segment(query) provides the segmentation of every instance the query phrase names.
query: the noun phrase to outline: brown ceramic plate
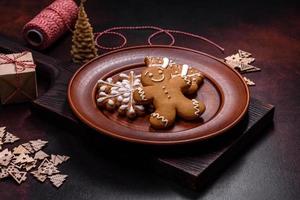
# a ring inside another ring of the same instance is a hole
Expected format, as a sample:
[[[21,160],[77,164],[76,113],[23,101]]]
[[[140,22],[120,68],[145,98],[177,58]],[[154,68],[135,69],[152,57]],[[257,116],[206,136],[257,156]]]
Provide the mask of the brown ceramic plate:
[[[196,51],[179,47],[157,46],[141,46],[118,50],[105,54],[93,60],[86,64],[77,71],[69,83],[68,94],[69,103],[73,111],[78,118],[89,126],[95,129],[100,133],[115,137],[126,141],[150,144],[176,144],[202,140],[207,139],[225,132],[239,122],[246,112],[249,104],[249,91],[241,76],[219,59],[209,55]],[[117,113],[111,113],[106,111],[102,111],[97,108],[95,98],[96,83],[100,79],[118,75],[121,72],[128,72],[132,70],[138,73],[145,67],[143,61],[146,56],[159,56],[168,57],[178,63],[184,63],[197,68],[204,73],[206,78],[196,97],[204,102],[206,106],[206,110],[201,120],[195,121],[185,121],[177,118],[176,124],[173,128],[162,131],[158,131],[150,128],[148,121],[148,116],[138,118],[131,121],[124,117],[120,117]]]

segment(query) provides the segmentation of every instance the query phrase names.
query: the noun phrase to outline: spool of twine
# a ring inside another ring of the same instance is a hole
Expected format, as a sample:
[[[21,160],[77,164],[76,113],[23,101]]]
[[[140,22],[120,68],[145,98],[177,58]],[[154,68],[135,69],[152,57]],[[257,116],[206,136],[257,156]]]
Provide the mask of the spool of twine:
[[[24,26],[23,31],[23,35],[26,41],[32,46],[38,49],[44,49],[48,47],[52,44],[67,31],[72,29],[70,28],[74,26],[76,20],[78,11],[78,7],[73,0],[56,0],[43,10],[35,17]]]

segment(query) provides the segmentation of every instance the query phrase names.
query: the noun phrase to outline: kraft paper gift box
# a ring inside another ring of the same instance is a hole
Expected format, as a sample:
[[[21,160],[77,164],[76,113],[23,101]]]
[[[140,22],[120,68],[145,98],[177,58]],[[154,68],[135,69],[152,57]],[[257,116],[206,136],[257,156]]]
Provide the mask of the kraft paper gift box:
[[[37,95],[36,73],[32,55],[30,52],[21,52],[23,53],[9,54],[0,54],[0,93],[1,103],[4,104],[17,103],[35,100]]]

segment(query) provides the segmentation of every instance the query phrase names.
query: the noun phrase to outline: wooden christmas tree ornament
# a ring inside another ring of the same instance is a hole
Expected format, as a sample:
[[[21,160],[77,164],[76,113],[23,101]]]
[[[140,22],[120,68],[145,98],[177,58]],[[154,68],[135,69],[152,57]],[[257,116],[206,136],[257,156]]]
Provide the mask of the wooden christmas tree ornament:
[[[9,176],[9,172],[8,174],[7,169],[3,168],[1,169],[0,170],[0,179],[1,179],[5,178]]]
[[[52,153],[50,161],[55,165],[53,166],[57,166],[57,165],[62,163],[68,160],[70,158],[68,156],[54,155]]]
[[[15,160],[12,160],[11,165],[13,166],[17,169],[22,169],[25,165],[25,163],[21,164],[23,163],[15,163],[14,164]]]
[[[26,143],[16,146],[11,149],[5,149],[0,152],[0,180],[8,177],[12,177],[16,182],[20,184],[28,178],[26,176],[28,172],[32,174],[38,181],[43,182],[48,178],[54,186],[58,188],[63,184],[66,179],[67,175],[58,174],[61,172],[57,169],[57,165],[61,164],[69,159],[69,157],[64,155],[51,155],[50,161],[46,158],[50,156],[48,154],[41,150],[48,142],[40,139],[32,140]],[[5,132],[5,127],[0,127],[0,150],[2,144],[8,143],[12,143],[20,139],[9,132]],[[42,161],[38,166],[37,163],[40,159]]]
[[[5,135],[5,131],[6,127],[0,127],[0,138],[1,140],[4,136]]]
[[[97,50],[95,46],[94,36],[93,31],[93,29],[90,23],[87,15],[84,8],[84,4],[85,0],[81,0],[80,7],[79,5],[78,17],[75,26],[75,30],[73,31],[72,44],[71,54],[73,58],[73,62],[78,63],[84,63],[88,61],[97,56]]]
[[[11,152],[12,151],[10,151],[7,149],[6,149],[0,152],[0,166],[7,166],[10,162],[13,156]]]
[[[17,155],[15,162],[16,164],[20,163],[24,164],[22,163],[29,163],[34,162],[34,159],[26,154],[22,153],[18,156]]]
[[[59,173],[60,171],[57,170],[57,169],[52,162],[51,162],[47,159],[45,158],[41,164],[40,165],[38,169],[38,170],[40,174],[51,175]]]
[[[53,185],[57,187],[57,188],[61,186],[66,179],[67,177],[67,175],[59,174],[54,175],[49,177],[50,181],[54,184]]]
[[[45,141],[39,139],[37,140],[32,141],[28,142],[30,143],[32,148],[33,148],[34,151],[38,151],[44,147],[44,146],[49,142]]]
[[[2,149],[3,141],[3,139],[5,135],[5,127],[0,127],[0,151]]]
[[[24,167],[26,170],[26,171],[30,171],[32,168],[36,167],[37,160],[32,161],[34,162],[26,163]]]
[[[6,168],[7,172],[18,172],[19,171],[14,165],[10,165]]]
[[[15,155],[24,154],[29,154],[30,153],[26,148],[21,145],[19,145],[19,146],[14,148],[13,150],[13,154]]]
[[[28,178],[26,176],[27,172],[15,171],[13,172],[9,172],[9,173],[14,179],[18,184],[20,184]]]
[[[37,169],[36,171],[29,172],[35,177],[35,178],[41,182],[44,182],[47,178],[47,176],[42,174],[41,175]]]
[[[34,158],[34,159],[38,160],[42,160],[48,157],[49,155],[44,152],[45,151],[39,150],[41,151],[36,152]]]
[[[13,143],[18,140],[19,140],[19,138],[12,134],[8,132],[6,132],[6,135],[5,135],[3,143]]]
[[[21,145],[31,153],[34,153],[35,152],[30,143],[25,143]]]

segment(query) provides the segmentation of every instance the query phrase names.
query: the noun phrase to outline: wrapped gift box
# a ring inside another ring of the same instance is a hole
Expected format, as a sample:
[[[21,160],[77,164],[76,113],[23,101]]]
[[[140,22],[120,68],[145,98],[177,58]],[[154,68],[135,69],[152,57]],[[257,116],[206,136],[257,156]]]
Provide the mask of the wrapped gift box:
[[[1,103],[4,104],[16,103],[34,100],[37,96],[37,92],[36,75],[35,66],[31,52],[21,52],[23,53],[9,54],[0,54],[0,93]]]

